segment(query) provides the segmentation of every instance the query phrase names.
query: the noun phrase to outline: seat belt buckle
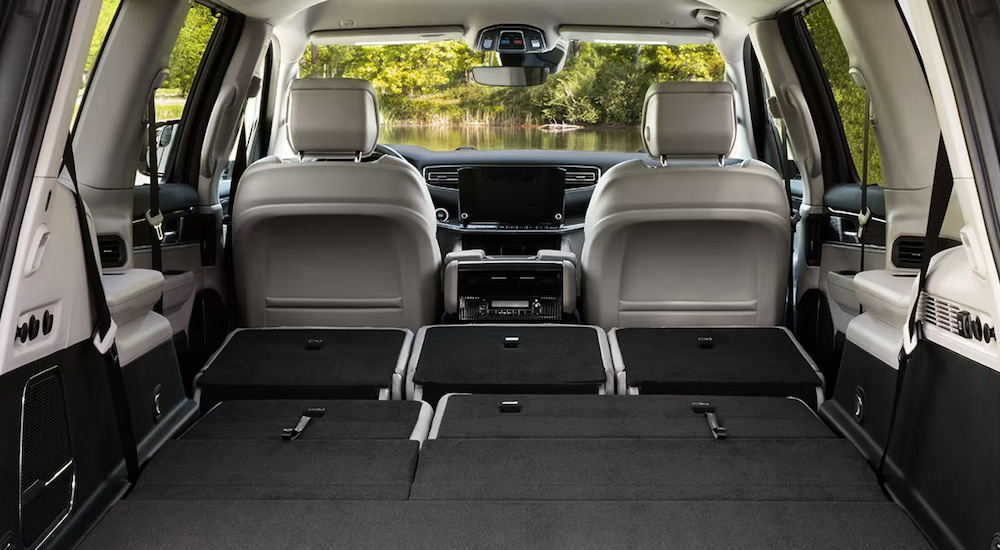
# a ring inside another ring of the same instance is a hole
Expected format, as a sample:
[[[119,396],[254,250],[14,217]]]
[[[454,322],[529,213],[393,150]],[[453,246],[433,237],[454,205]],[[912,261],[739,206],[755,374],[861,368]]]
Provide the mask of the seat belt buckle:
[[[164,217],[162,211],[158,210],[156,216],[152,215],[151,209],[146,211],[145,218],[149,225],[154,228],[158,240],[162,243],[164,236],[162,225]]]
[[[872,216],[872,212],[870,208],[866,207],[864,211],[858,213],[857,218],[858,222],[858,226],[857,237],[859,241],[862,239],[865,229],[868,223]]]
[[[107,354],[114,344],[117,333],[117,325],[112,318],[109,328],[103,337],[101,336],[99,328],[95,333],[93,340],[95,347],[102,356]]]

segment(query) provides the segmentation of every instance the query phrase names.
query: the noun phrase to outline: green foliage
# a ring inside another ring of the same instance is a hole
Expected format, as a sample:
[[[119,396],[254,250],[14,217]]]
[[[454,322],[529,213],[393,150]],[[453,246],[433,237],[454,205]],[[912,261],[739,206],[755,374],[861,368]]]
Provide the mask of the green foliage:
[[[810,9],[805,21],[826,72],[842,121],[847,141],[858,175],[862,175],[864,158],[865,96],[864,91],[858,87],[849,73],[850,61],[842,40],[825,3],[819,3]],[[876,144],[873,133],[870,138],[869,151],[869,183],[883,184],[883,177]]]
[[[195,2],[190,9],[171,54],[168,69],[168,76],[162,88],[175,89],[180,100],[179,105],[183,108],[183,101],[189,92],[199,65],[216,25],[218,19],[211,9]],[[112,22],[122,0],[103,0],[96,28],[85,65],[84,78],[85,83],[108,33]],[[167,110],[172,114],[180,110],[176,105]]]
[[[721,80],[724,75],[724,63],[714,46],[690,46],[668,47],[580,44],[578,53],[567,60],[564,70],[551,76],[544,85],[528,88],[488,88],[470,82],[471,67],[488,63],[488,57],[474,51],[460,41],[429,44],[361,47],[310,45],[300,60],[300,77],[349,77],[370,80],[379,94],[383,120],[392,124],[471,125],[511,126],[552,122],[634,126],[640,123],[643,96],[649,85],[659,80]]]
[[[208,7],[195,3],[191,7],[171,54],[168,69],[168,75],[162,87],[167,88],[181,88],[184,98],[189,93],[198,67],[204,54],[217,22],[217,16]]]
[[[84,71],[84,83],[92,68],[97,55],[110,28],[111,23],[116,13],[121,0],[105,0],[102,4],[97,23],[90,47]]]

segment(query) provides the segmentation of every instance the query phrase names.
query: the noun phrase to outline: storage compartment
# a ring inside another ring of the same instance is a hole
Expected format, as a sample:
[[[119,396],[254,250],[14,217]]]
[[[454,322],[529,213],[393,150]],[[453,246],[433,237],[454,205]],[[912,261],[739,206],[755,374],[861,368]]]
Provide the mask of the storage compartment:
[[[610,393],[613,388],[610,354],[605,333],[597,327],[572,325],[443,325],[422,328],[417,334],[407,373],[407,396],[412,399],[424,399],[432,403],[445,394],[455,392],[496,393]]]
[[[697,394],[708,395],[794,396],[816,408],[822,400],[823,379],[817,368],[788,330],[781,327],[746,327],[742,328],[642,328],[612,329],[610,338],[619,393]]]
[[[235,330],[201,372],[196,381],[203,411],[221,401],[243,399],[341,399],[347,398],[388,399],[394,388],[398,398],[413,334],[403,329],[366,329],[262,328]]]

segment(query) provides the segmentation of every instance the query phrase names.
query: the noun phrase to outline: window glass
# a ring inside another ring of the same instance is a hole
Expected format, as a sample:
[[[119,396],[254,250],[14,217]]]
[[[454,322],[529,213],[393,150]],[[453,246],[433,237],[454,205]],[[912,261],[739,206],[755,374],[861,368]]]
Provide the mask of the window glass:
[[[806,24],[827,76],[841,119],[850,152],[858,175],[863,173],[865,114],[865,93],[854,81],[849,72],[850,63],[847,51],[825,3],[821,2],[811,8],[805,17]],[[872,132],[869,144],[869,168],[868,183],[882,185],[883,179],[876,143]]]
[[[97,23],[90,47],[84,70],[83,76],[78,94],[71,125],[75,123],[76,117],[82,103],[84,93],[91,74],[93,70],[96,66],[98,55],[104,43],[120,4],[122,0],[103,0]]]
[[[177,125],[183,114],[185,105],[199,67],[213,33],[217,25],[219,16],[212,9],[197,3],[193,3],[171,52],[168,69],[168,75],[155,95],[157,132],[157,164],[161,175],[175,140]],[[135,186],[149,184],[149,176],[141,171],[137,172]]]
[[[371,46],[308,46],[299,61],[300,78],[354,77],[371,81],[379,96],[383,127],[380,140],[389,144],[414,144],[438,151],[467,147],[479,149],[559,149],[639,152],[643,147],[639,130],[644,94],[653,82],[673,80],[724,80],[725,64],[715,45],[658,46],[654,45],[570,43],[564,70],[551,75],[543,85],[525,88],[490,88],[472,82],[471,67],[494,63],[493,54],[476,52],[463,42],[450,41],[426,44]]]

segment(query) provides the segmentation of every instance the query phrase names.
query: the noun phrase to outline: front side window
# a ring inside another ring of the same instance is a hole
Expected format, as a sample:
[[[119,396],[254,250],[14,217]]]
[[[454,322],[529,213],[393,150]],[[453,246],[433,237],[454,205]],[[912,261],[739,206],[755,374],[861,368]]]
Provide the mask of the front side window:
[[[209,8],[201,4],[193,3],[171,52],[168,68],[168,75],[155,95],[157,130],[157,158],[158,172],[162,175],[173,144],[178,124],[184,113],[185,106],[198,70],[219,20],[219,15]],[[137,173],[135,185],[149,184],[149,176],[140,169]]]

